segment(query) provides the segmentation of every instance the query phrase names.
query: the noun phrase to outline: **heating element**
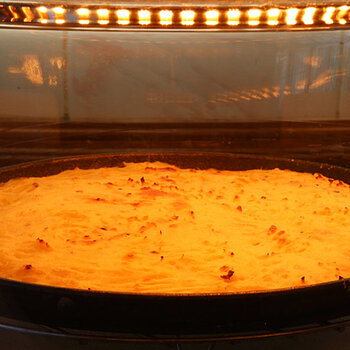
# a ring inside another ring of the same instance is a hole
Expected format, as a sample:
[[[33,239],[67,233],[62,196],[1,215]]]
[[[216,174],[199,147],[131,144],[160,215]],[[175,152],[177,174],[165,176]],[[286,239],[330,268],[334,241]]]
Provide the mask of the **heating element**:
[[[91,6],[63,5],[57,4],[49,6],[39,6],[35,4],[2,3],[0,7],[0,22],[7,25],[14,24],[53,26],[72,26],[76,28],[92,26],[99,28],[111,28],[120,29],[124,28],[145,29],[208,29],[212,28],[225,30],[232,29],[276,28],[289,30],[318,28],[331,29],[348,27],[350,21],[349,14],[350,6],[345,4],[291,7],[265,6],[261,7],[244,5],[240,6],[227,6],[223,5],[214,7],[196,5],[186,7],[176,6],[147,6],[137,5],[106,7]]]

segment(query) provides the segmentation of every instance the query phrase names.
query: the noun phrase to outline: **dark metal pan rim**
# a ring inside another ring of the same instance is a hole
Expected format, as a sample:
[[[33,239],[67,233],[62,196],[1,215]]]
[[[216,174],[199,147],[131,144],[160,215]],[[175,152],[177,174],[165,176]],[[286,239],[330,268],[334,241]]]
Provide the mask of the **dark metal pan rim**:
[[[322,163],[306,160],[301,160],[293,158],[273,157],[269,156],[255,155],[243,153],[219,152],[213,152],[209,151],[203,152],[198,152],[194,153],[193,151],[181,150],[181,152],[171,151],[167,151],[166,153],[154,152],[135,152],[119,151],[117,154],[113,153],[85,154],[68,157],[65,156],[48,158],[16,164],[15,166],[11,165],[0,168],[0,176],[3,172],[19,169],[23,169],[37,165],[43,165],[47,163],[54,163],[67,161],[97,159],[101,159],[107,157],[126,156],[137,157],[141,156],[146,157],[164,157],[165,155],[181,157],[194,156],[202,157],[205,156],[230,156],[234,158],[246,157],[260,161],[265,161],[288,162],[291,164],[296,163],[300,163],[320,169],[331,169],[336,168],[340,170],[350,172],[350,169],[344,168],[346,167],[337,166],[327,163]],[[0,184],[2,182],[0,177]],[[215,170],[215,167],[211,168]]]
[[[124,297],[165,298],[169,299],[176,298],[180,298],[193,299],[206,297],[217,298],[237,298],[250,296],[254,298],[284,294],[293,294],[302,293],[305,291],[311,291],[314,289],[325,288],[333,286],[337,286],[346,291],[350,291],[350,278],[345,278],[341,280],[337,280],[294,287],[263,290],[257,290],[237,292],[213,293],[168,293],[146,292],[145,293],[131,292],[94,290],[62,287],[37,283],[31,283],[0,277],[0,285],[7,285],[10,287],[23,287],[29,290],[38,290],[45,289],[46,292],[56,294],[81,294],[107,296]]]
[[[163,336],[141,337],[143,336],[137,337],[118,335],[106,335],[92,334],[76,333],[62,332],[51,330],[37,330],[21,327],[16,325],[0,324],[0,329],[3,329],[18,332],[39,335],[37,336],[62,337],[82,341],[96,341],[96,340],[105,342],[142,343],[179,343],[217,342],[240,341],[282,337],[323,331],[333,329],[337,329],[339,332],[350,325],[350,320],[345,321],[341,321],[318,325],[314,324],[297,328],[293,328],[268,332],[259,332],[248,334],[219,334],[215,335],[207,334],[199,336],[183,336],[171,337]]]

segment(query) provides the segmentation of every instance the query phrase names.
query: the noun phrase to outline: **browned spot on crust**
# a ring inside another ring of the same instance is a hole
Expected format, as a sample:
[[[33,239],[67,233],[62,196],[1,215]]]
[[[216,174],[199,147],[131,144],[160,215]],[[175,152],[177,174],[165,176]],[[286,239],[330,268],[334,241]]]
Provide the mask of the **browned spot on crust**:
[[[167,196],[173,196],[176,194],[174,193],[168,193],[164,191],[150,188],[151,187],[144,187],[142,188],[141,189],[141,193],[143,196],[156,197],[169,195]]]
[[[79,241],[67,239],[66,241],[72,243],[72,244],[87,245],[91,245],[97,242],[97,240],[81,240]]]
[[[226,275],[221,275],[220,277],[226,281],[229,281],[233,275],[234,273],[234,271],[232,270],[228,270]]]
[[[156,227],[157,226],[156,223],[152,222],[149,222],[144,225],[140,227],[138,231],[141,233],[142,233],[149,229],[153,227]]]
[[[107,203],[107,200],[102,198],[98,198],[100,197],[96,198],[91,198],[92,201],[101,202]]]
[[[161,180],[173,183],[175,184],[177,182],[175,180],[168,178],[168,176],[164,177],[161,177]]]
[[[36,241],[41,245],[48,248],[50,247],[49,244],[42,239],[41,238],[37,238]]]
[[[271,225],[269,229],[268,230],[268,235],[275,233],[277,231],[277,227],[275,225]]]
[[[130,205],[136,207],[140,206],[141,203],[139,202],[135,202],[133,203],[129,203]]]
[[[153,167],[145,167],[145,170],[148,171],[166,172],[168,171],[171,172],[176,172],[177,170],[177,169],[170,167],[155,168]]]
[[[290,242],[285,238],[282,238],[278,239],[278,242],[279,246],[283,246],[288,244]]]

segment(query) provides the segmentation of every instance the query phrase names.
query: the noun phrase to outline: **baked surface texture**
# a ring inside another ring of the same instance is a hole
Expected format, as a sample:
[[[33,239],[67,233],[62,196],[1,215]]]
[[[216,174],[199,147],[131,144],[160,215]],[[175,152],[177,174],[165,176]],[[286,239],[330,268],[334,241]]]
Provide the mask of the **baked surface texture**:
[[[123,167],[65,171],[55,176],[14,179],[0,185],[0,207],[2,219],[0,223],[0,277],[27,282],[71,288],[134,293],[224,293],[269,290],[294,287],[342,279],[350,276],[350,214],[348,209],[350,194],[349,185],[317,174],[299,173],[287,170],[260,170],[232,171],[181,169],[169,164],[156,162],[152,163],[128,163]]]

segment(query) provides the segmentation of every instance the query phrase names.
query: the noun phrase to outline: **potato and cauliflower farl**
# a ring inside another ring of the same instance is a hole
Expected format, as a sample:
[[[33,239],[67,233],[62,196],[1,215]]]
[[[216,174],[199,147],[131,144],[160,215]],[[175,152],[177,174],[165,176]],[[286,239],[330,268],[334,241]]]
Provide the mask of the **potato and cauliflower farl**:
[[[65,171],[57,175],[45,177],[14,179],[0,185],[0,277],[27,282],[63,287],[132,293],[224,293],[269,290],[294,287],[342,279],[350,276],[350,214],[349,209],[350,187],[341,181],[327,178],[319,174],[299,173],[280,169],[236,171],[181,169],[169,164],[155,162],[151,163],[128,163],[123,167]]]

